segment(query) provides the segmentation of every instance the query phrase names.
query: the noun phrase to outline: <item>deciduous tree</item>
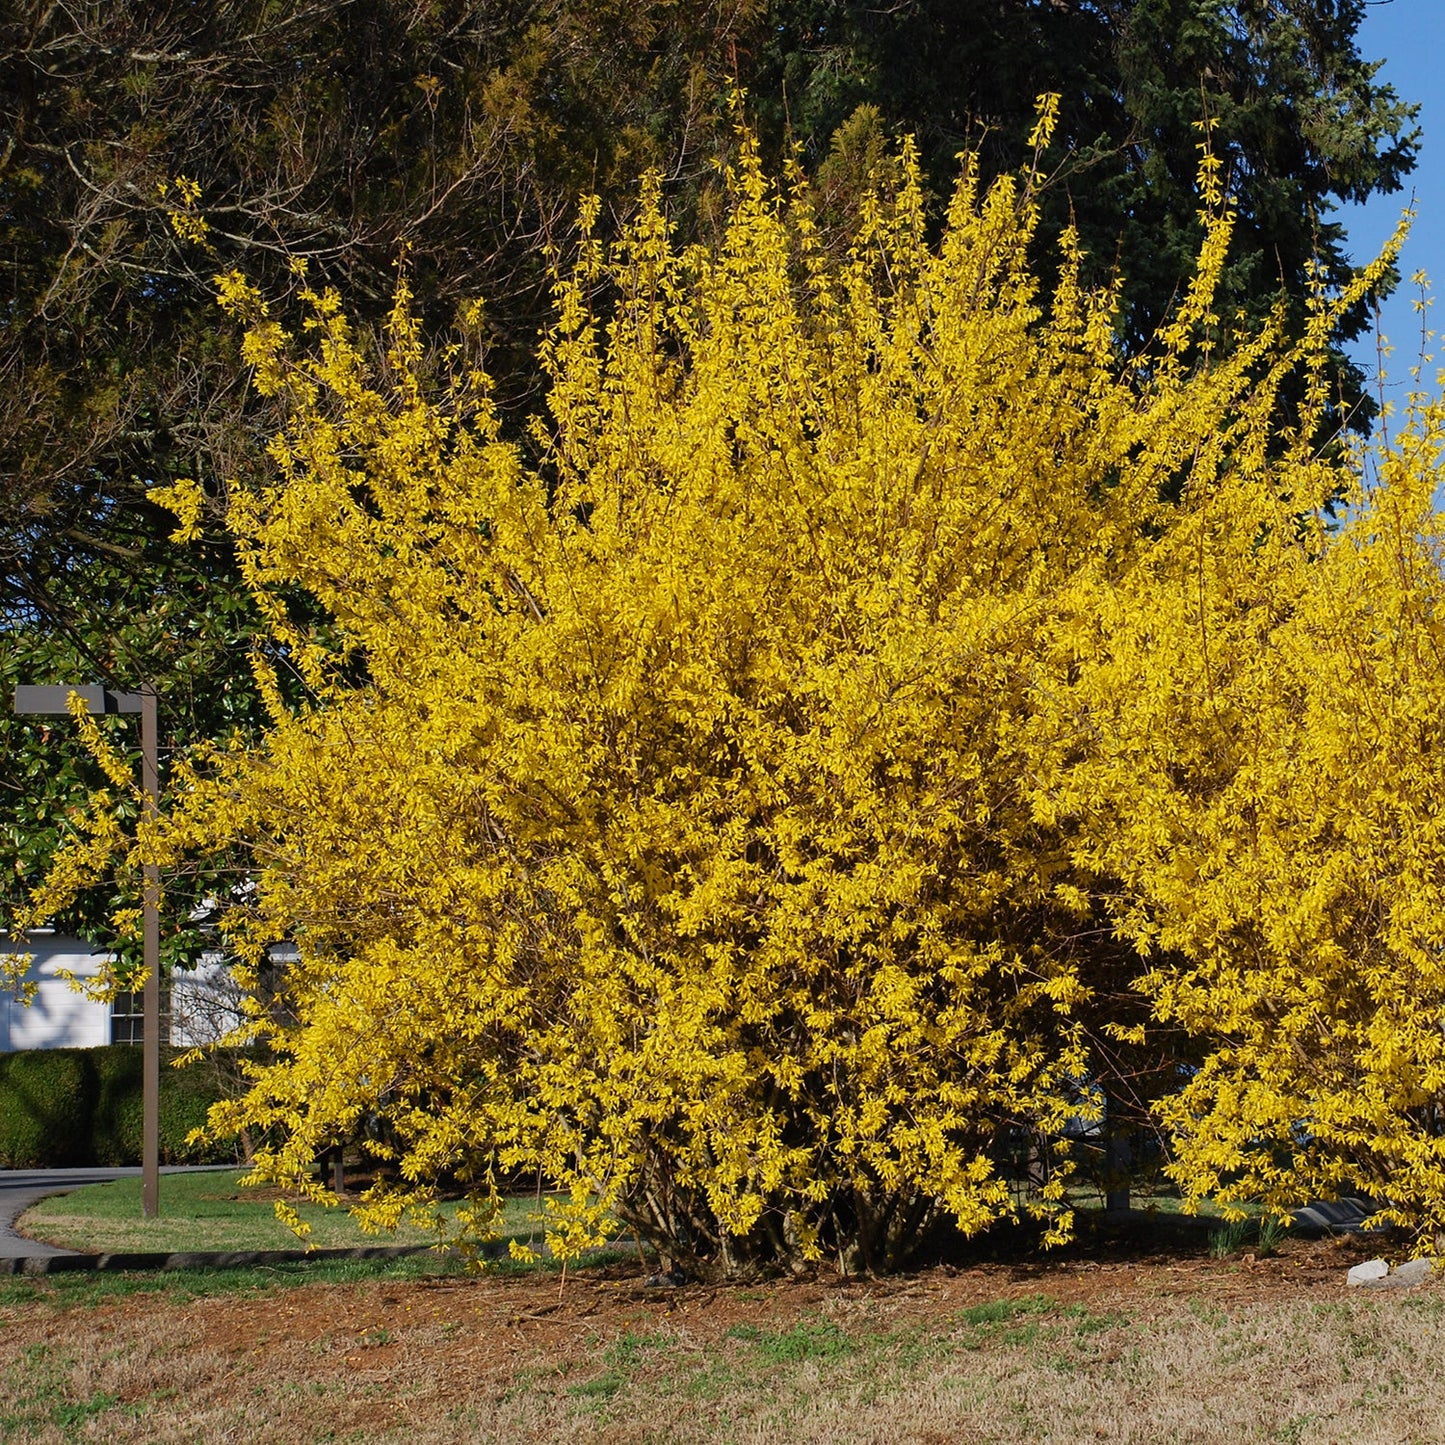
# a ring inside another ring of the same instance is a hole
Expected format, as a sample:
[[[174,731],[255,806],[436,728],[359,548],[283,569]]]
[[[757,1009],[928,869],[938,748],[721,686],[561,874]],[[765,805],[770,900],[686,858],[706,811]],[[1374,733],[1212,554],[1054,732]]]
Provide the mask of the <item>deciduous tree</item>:
[[[263,442],[279,418],[247,384],[237,331],[218,322],[212,277],[237,263],[272,293],[285,290],[291,257],[307,256],[316,276],[344,285],[362,335],[384,318],[403,249],[421,314],[440,332],[463,302],[485,291],[488,321],[477,336],[501,393],[515,400],[547,309],[546,245],[564,240],[580,189],[630,195],[644,166],[662,164],[677,185],[708,168],[731,37],[753,12],[752,6],[583,4],[550,7],[342,0],[299,6],[228,0],[218,4],[53,4],[17,0],[0,5],[0,427],[0,670],[9,679],[156,685],[169,744],[225,735],[262,717],[244,660],[258,626],[218,514],[225,478],[260,481],[272,467]],[[12,903],[34,884],[65,808],[58,793],[91,767],[69,728],[0,722],[0,771],[18,790],[3,806],[0,902]],[[149,494],[180,476],[199,477],[214,501],[207,546],[182,561],[165,540],[172,522]],[[108,900],[95,899],[73,921],[97,925]]]

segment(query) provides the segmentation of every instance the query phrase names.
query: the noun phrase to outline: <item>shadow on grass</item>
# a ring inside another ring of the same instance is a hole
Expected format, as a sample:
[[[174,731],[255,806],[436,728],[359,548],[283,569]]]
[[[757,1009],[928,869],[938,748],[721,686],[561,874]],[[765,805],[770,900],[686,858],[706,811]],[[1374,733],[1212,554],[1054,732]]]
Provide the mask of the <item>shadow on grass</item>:
[[[944,1266],[964,1268],[983,1264],[1037,1266],[1094,1261],[1139,1262],[1166,1257],[1178,1259],[1209,1258],[1211,1251],[1211,1235],[1221,1223],[1217,1218],[1140,1209],[1117,1215],[1101,1210],[1075,1209],[1074,1238],[1067,1244],[1044,1247],[1044,1228],[1031,1221],[998,1225],[979,1235],[967,1237],[947,1225],[940,1226],[925,1240],[910,1264],[910,1270]]]
[[[298,1261],[235,1268],[121,1272],[78,1271],[34,1278],[19,1276],[0,1279],[0,1307],[49,1301],[60,1307],[99,1305],[127,1296],[150,1295],[174,1304],[223,1295],[250,1294],[311,1286],[479,1277],[477,1269],[451,1253],[435,1253],[388,1260],[356,1260]],[[529,1262],[504,1258],[486,1263],[484,1276],[559,1275],[562,1267],[550,1258]],[[599,1269],[637,1263],[635,1250],[611,1248],[591,1252],[570,1268]]]

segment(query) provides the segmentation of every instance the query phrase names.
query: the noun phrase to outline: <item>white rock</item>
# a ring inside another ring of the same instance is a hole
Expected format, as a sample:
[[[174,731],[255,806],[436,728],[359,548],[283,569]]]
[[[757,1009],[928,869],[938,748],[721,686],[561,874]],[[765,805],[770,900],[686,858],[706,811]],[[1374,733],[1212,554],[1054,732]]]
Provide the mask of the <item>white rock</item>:
[[[1347,1285],[1352,1286],[1365,1285],[1384,1278],[1389,1274],[1389,1266],[1385,1260],[1376,1258],[1354,1266],[1347,1273]]]
[[[1428,1257],[1405,1262],[1390,1273],[1389,1282],[1393,1285],[1408,1287],[1429,1281],[1434,1273],[1434,1261]]]

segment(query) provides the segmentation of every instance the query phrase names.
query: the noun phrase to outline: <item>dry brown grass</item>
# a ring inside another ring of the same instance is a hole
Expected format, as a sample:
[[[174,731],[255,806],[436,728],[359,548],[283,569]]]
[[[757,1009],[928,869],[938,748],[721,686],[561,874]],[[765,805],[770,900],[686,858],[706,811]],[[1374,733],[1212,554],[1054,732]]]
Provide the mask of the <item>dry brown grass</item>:
[[[273,1289],[182,1302],[172,1290],[71,1303],[42,1280],[0,1310],[0,1436],[10,1441],[374,1441],[859,1442],[1291,1441],[1407,1442],[1445,1440],[1440,1398],[1445,1356],[1445,1284],[1403,1292],[1348,1292],[1342,1277],[1359,1250],[1292,1241],[1279,1261],[1215,1261],[1189,1256],[982,1265],[875,1283],[820,1281],[730,1289],[648,1290],[622,1265],[570,1278],[563,1290],[555,1276],[414,1279]]]

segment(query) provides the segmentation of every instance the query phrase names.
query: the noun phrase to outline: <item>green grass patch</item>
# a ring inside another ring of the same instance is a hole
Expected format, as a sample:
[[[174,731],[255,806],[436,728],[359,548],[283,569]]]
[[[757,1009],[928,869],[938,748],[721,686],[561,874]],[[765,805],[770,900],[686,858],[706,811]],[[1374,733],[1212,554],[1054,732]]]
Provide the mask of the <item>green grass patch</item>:
[[[625,1377],[618,1371],[609,1371],[600,1377],[568,1387],[569,1396],[582,1399],[609,1399],[621,1390],[626,1381]]]
[[[1028,1345],[1037,1341],[1045,1329],[1038,1318],[1055,1310],[1055,1302],[1047,1296],[1033,1295],[1019,1298],[987,1302],[965,1308],[955,1318],[962,1329],[955,1342],[965,1349],[978,1349],[988,1345]]]
[[[23,1215],[18,1226],[25,1235],[70,1248],[92,1253],[262,1250],[420,1245],[433,1243],[437,1236],[408,1222],[386,1234],[365,1234],[345,1208],[329,1208],[303,1201],[291,1201],[301,1218],[311,1226],[311,1232],[303,1241],[275,1216],[275,1193],[242,1187],[239,1170],[163,1175],[160,1185],[160,1211],[156,1219],[141,1218],[141,1179],[129,1178],[90,1186],[42,1201]],[[536,1195],[506,1200],[500,1237],[541,1240],[542,1227]],[[444,1217],[457,1207],[442,1205]]]
[[[957,1317],[960,1323],[973,1327],[994,1326],[1016,1319],[1021,1315],[1034,1314],[1052,1309],[1052,1301],[1041,1294],[1014,1299],[1007,1299],[979,1304],[960,1311]]]
[[[297,1261],[221,1269],[60,1273],[42,1277],[0,1276],[0,1307],[47,1302],[58,1309],[100,1307],[118,1299],[139,1295],[155,1296],[180,1305],[197,1299],[304,1287],[315,1284],[365,1284],[463,1276],[475,1270],[455,1256],[428,1253],[398,1259]],[[485,1265],[487,1275],[556,1274],[561,1266],[548,1258],[526,1263],[505,1257]],[[635,1253],[624,1248],[604,1248],[584,1256],[584,1265],[602,1267],[636,1259]]]
[[[1062,1311],[1062,1316],[1076,1339],[1085,1339],[1091,1335],[1127,1324],[1129,1319],[1120,1312],[1110,1311],[1101,1313],[1090,1310],[1087,1306],[1075,1304]]]
[[[394,1260],[333,1260],[226,1269],[131,1272],[87,1272],[64,1273],[38,1278],[0,1277],[0,1307],[47,1302],[58,1309],[100,1307],[131,1296],[155,1296],[174,1305],[217,1296],[253,1294],[317,1284],[359,1284],[461,1276],[467,1268],[458,1259],[429,1254]],[[507,1263],[506,1268],[525,1268]]]
[[[595,1402],[605,1402],[631,1384],[633,1375],[651,1357],[664,1355],[677,1344],[669,1335],[657,1332],[642,1334],[628,1330],[611,1344],[603,1354],[603,1363],[607,1367],[601,1375],[568,1387],[567,1394],[573,1398]]]
[[[1182,1216],[1188,1214],[1207,1219],[1223,1219],[1223,1207],[1210,1198],[1196,1199],[1191,1210],[1186,1211],[1185,1204],[1177,1189],[1166,1182],[1135,1181],[1130,1194],[1132,1208],[1145,1213],[1166,1216]],[[1085,1179],[1076,1179],[1066,1186],[1066,1198],[1069,1206],[1082,1211],[1102,1211],[1105,1206],[1105,1193],[1099,1186]],[[1240,1206],[1251,1215],[1260,1213],[1260,1206],[1248,1203]]]
[[[773,1366],[797,1364],[810,1359],[834,1360],[852,1352],[856,1347],[855,1342],[830,1321],[802,1322],[785,1332],[770,1332],[751,1325],[734,1326],[728,1333],[729,1337],[750,1343],[760,1363]]]

